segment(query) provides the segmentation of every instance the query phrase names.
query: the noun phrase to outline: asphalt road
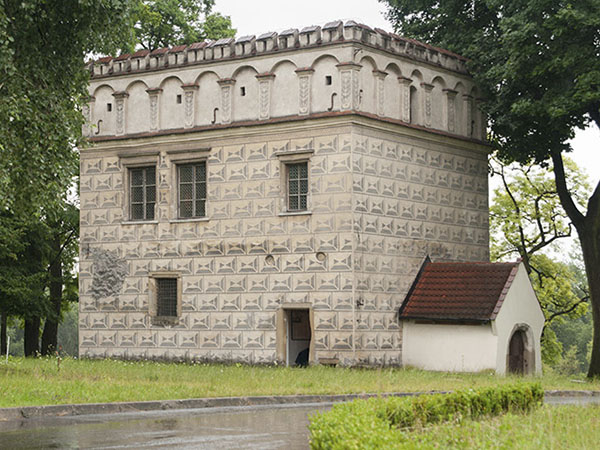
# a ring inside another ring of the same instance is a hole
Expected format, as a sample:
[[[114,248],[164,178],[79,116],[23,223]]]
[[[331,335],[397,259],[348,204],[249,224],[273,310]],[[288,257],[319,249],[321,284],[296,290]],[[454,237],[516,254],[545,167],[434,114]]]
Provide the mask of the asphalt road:
[[[308,449],[308,415],[329,409],[332,404],[314,403],[298,405],[211,408],[60,417],[34,418],[0,423],[0,449],[75,448],[106,449],[142,448],[247,449]],[[546,397],[546,403],[554,405],[573,404],[583,405],[600,403],[600,396],[576,397]]]
[[[57,417],[0,423],[0,448],[20,449],[51,448],[82,448],[103,449],[148,448],[243,449],[308,449],[308,415],[316,411],[329,409],[331,404],[305,404],[298,406],[291,405],[275,406],[214,408],[136,413],[108,414],[73,417]]]

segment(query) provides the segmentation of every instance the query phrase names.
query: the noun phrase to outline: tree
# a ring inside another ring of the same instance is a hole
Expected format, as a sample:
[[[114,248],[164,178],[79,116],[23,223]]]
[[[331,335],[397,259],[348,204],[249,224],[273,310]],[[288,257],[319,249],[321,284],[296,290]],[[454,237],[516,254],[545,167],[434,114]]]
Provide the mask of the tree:
[[[231,28],[231,21],[229,17],[211,11],[216,0],[137,0],[133,6],[130,19],[133,27],[133,40],[125,45],[124,50],[131,52],[138,46],[149,50],[181,44],[189,44],[207,39],[217,39],[225,37],[233,37],[237,31]]]
[[[81,132],[83,121],[81,107],[87,100],[88,72],[85,67],[85,56],[92,52],[114,52],[131,32],[127,25],[132,1],[118,0],[81,0],[75,3],[57,0],[3,0],[0,4],[0,279],[1,348],[5,349],[5,326],[9,314],[24,317],[26,353],[34,353],[39,347],[40,320],[49,312],[45,301],[47,272],[43,258],[47,251],[48,222],[54,211],[59,211],[78,172],[77,146],[82,145]]]
[[[533,2],[528,0],[497,1],[493,0],[380,0],[388,5],[388,16],[397,32],[461,54],[468,58],[468,67],[483,93],[482,107],[489,117],[492,142],[502,160],[547,165],[551,162],[560,202],[579,237],[588,281],[594,326],[593,348],[588,376],[595,377],[600,375],[600,182],[586,201],[586,209],[578,204],[567,184],[562,153],[572,151],[569,141],[576,129],[591,125],[600,126],[600,3],[596,0],[542,0]]]
[[[571,224],[560,206],[560,202],[552,175],[552,168],[544,168],[534,165],[519,165],[505,166],[492,157],[491,164],[492,175],[499,177],[502,186],[495,190],[492,204],[490,208],[491,259],[496,260],[521,258],[536,292],[546,319],[542,339],[542,352],[546,363],[558,363],[562,349],[553,328],[549,328],[555,323],[563,322],[567,319],[578,319],[587,312],[588,302],[587,286],[581,287],[576,268],[562,261],[556,261],[552,254],[554,250],[561,251],[556,245],[563,239],[571,236]],[[568,183],[575,197],[584,200],[590,188],[587,179],[574,162],[566,158],[565,162],[568,168]]]

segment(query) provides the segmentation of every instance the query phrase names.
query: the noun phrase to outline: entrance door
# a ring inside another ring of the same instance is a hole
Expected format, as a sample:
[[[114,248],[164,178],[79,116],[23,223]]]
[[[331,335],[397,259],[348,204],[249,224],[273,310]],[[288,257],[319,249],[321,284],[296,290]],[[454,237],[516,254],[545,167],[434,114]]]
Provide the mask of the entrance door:
[[[309,309],[290,309],[286,310],[287,328],[286,362],[288,366],[303,366],[308,365],[309,359],[309,351],[311,336],[309,313]]]
[[[523,330],[516,330],[511,338],[509,345],[509,372],[515,374],[521,375],[525,373],[525,359],[524,355],[525,349],[525,334]]]

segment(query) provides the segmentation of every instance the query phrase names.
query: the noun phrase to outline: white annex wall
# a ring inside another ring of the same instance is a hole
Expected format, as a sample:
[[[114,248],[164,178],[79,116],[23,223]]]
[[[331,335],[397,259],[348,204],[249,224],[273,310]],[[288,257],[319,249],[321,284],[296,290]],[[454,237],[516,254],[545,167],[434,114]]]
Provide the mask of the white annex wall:
[[[544,323],[544,317],[535,294],[528,277],[524,265],[520,264],[515,278],[506,296],[495,322],[498,337],[497,344],[497,365],[499,374],[506,374],[507,356],[510,339],[516,326],[526,325],[531,328],[533,339],[535,362],[534,372],[540,375],[542,370],[540,341]],[[527,342],[528,347],[533,343]]]
[[[496,339],[489,324],[483,325],[426,324],[416,324],[412,321],[405,321],[403,325],[403,365],[416,367],[427,370],[442,371],[473,372],[491,369],[494,370],[496,366]]]

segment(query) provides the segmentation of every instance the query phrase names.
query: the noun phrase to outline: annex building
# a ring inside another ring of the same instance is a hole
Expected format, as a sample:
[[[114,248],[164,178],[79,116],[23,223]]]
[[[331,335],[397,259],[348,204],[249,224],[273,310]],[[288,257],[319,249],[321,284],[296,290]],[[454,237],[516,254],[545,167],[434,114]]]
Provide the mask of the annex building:
[[[437,262],[489,262],[487,158],[484,119],[478,108],[478,92],[466,70],[464,57],[350,21],[196,44],[99,59],[91,63],[90,102],[84,112],[88,123],[85,130],[94,145],[81,151],[80,351],[82,357],[155,358],[292,364],[300,362],[352,365],[401,365],[403,361],[403,323],[398,313],[427,255]]]

